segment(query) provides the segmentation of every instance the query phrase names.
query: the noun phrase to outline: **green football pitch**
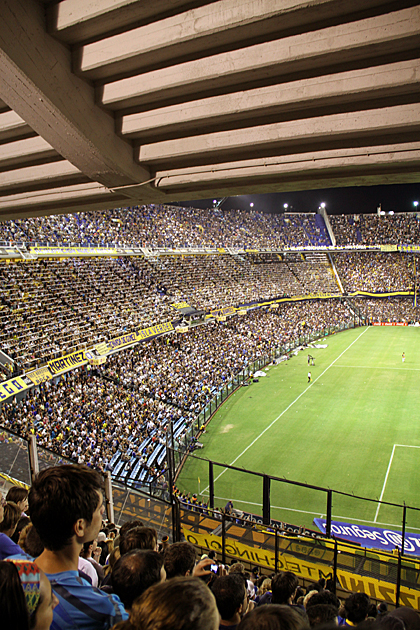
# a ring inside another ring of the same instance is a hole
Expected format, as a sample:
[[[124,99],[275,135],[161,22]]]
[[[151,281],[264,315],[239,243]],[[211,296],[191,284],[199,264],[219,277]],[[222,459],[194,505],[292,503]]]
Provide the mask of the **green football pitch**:
[[[307,349],[277,366],[270,366],[265,377],[247,387],[242,387],[228,399],[213,418],[201,440],[205,447],[195,455],[215,462],[375,500],[370,502],[333,492],[332,516],[336,520],[401,529],[402,509],[389,506],[384,502],[420,507],[420,477],[418,467],[420,455],[420,329],[413,327],[369,327],[345,331],[321,341],[328,347],[308,349],[315,360],[315,367],[311,367],[312,382],[308,383]],[[270,498],[272,518],[311,528],[313,519],[326,514],[326,493],[272,480]],[[232,499],[236,508],[262,515],[263,478],[218,466],[214,467],[215,505],[223,507],[228,499]],[[189,456],[177,482],[180,489],[199,494],[204,501],[208,496],[208,462]],[[407,530],[420,532],[420,512],[407,509]]]

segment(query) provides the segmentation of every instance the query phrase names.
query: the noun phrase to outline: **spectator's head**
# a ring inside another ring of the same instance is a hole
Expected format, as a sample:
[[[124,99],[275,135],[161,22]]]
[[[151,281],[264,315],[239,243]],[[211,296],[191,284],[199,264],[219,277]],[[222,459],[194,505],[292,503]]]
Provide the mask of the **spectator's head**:
[[[120,540],[125,536],[127,532],[135,527],[143,527],[144,525],[142,521],[138,520],[131,520],[133,521],[128,521],[124,523],[121,527],[119,532]]]
[[[17,560],[14,559],[6,561],[16,568],[20,582],[21,588],[21,592],[23,592],[29,625],[22,627],[29,627],[30,630],[49,630],[53,617],[53,611],[58,602],[57,597],[53,594],[50,583],[45,575],[34,562],[27,560]],[[20,629],[21,626],[16,623],[13,627]]]
[[[95,470],[79,465],[62,465],[43,470],[37,476],[31,488],[29,495],[29,507],[32,521],[45,547],[52,551],[59,551],[71,543],[74,537],[81,544],[96,537],[101,527],[103,511],[101,488],[101,477]]]
[[[372,619],[372,621],[375,625],[377,627],[381,630],[406,630],[406,626],[402,619],[387,614],[381,617],[378,623],[375,623],[375,619]],[[358,625],[362,628],[371,621],[368,617],[366,620]]]
[[[26,605],[25,597],[23,592],[17,568],[10,562],[4,561],[0,561],[0,606],[2,623],[2,627],[6,630],[11,630],[17,628],[24,630],[29,629],[29,617]]]
[[[178,576],[187,576],[191,575],[195,565],[196,557],[196,553],[193,545],[187,542],[177,542],[166,548],[164,554],[164,565],[168,579]]]
[[[379,617],[382,616],[386,615],[388,612],[388,607],[386,602],[380,602],[378,606],[377,607],[377,614]]]
[[[240,562],[234,562],[229,568],[229,574],[237,573],[244,574],[245,572],[245,566]]]
[[[317,592],[311,592],[311,596],[305,603],[305,608],[307,609],[312,606],[319,605],[331,605],[336,608],[337,614],[340,607],[340,601],[336,595],[328,590]]]
[[[238,624],[242,616],[246,613],[248,602],[245,581],[241,574],[234,573],[216,579],[212,586],[212,591],[216,599],[216,603],[222,620]]]
[[[125,536],[121,538],[119,547],[121,556],[134,549],[147,549],[155,551],[157,550],[157,533],[154,528],[146,527],[135,527],[126,532]]]
[[[272,604],[290,604],[298,586],[298,578],[294,573],[288,571],[284,572],[281,572],[275,575],[272,579]]]
[[[7,502],[4,508],[3,520],[0,524],[0,532],[5,534],[10,537],[14,534],[16,527],[21,515],[21,510],[15,503],[11,502]]]
[[[370,603],[369,597],[364,593],[354,593],[346,599],[344,603],[345,614],[347,620],[354,624],[358,624],[365,620],[367,616]]]
[[[269,604],[256,608],[244,617],[238,626],[238,630],[306,630],[308,626],[305,616],[289,606],[278,605],[274,604]]]
[[[326,604],[317,604],[311,606],[306,609],[306,611],[309,621],[310,626],[313,627],[332,622],[337,625],[337,618],[338,612],[335,606],[330,605]]]
[[[141,595],[151,586],[165,580],[166,576],[165,570],[163,566],[163,556],[155,551],[135,549],[127,553],[118,559],[112,571],[112,584],[114,593],[119,596],[126,610],[130,610],[135,599]]]
[[[20,534],[24,528],[26,528],[31,521],[30,521],[29,517],[25,516],[21,516],[18,521],[15,531],[11,538],[15,543],[18,543],[20,535]]]
[[[211,591],[199,578],[189,577],[177,577],[151,587],[132,605],[130,621],[135,630],[219,630],[219,615],[214,597]]]
[[[405,626],[406,630],[420,630],[420,618],[418,614],[414,609],[403,606],[400,607],[390,612],[388,616],[390,616],[402,620]]]
[[[19,539],[19,545],[26,553],[32,557],[36,558],[41,555],[44,549],[44,546],[35,528],[31,522],[21,533]]]
[[[26,512],[28,509],[28,490],[24,488],[16,486],[12,486],[8,491],[6,497],[6,501],[10,501],[15,503],[19,508],[21,512]]]

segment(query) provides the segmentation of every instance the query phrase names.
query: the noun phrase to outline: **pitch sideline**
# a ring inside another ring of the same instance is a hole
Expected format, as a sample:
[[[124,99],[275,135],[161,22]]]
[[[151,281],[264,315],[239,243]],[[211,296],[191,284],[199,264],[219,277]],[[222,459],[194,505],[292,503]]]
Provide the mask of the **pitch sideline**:
[[[362,332],[318,377],[312,382],[306,388],[296,399],[289,404],[287,408],[282,411],[280,415],[276,418],[244,449],[230,464],[230,466],[234,465],[268,430],[302,397],[345,353],[353,346],[368,329],[367,326]],[[220,474],[214,479],[214,483],[229,469],[225,467]],[[205,493],[210,488],[207,485],[201,494]]]

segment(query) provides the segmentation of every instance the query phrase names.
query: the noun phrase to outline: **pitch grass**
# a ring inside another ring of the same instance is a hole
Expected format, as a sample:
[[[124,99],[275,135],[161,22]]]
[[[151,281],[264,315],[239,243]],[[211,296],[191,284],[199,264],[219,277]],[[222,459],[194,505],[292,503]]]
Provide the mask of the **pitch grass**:
[[[420,507],[420,477],[418,467],[420,455],[420,329],[413,327],[371,327],[350,330],[325,338],[327,348],[309,350],[315,358],[315,367],[311,367],[312,382],[308,384],[307,350],[277,366],[270,366],[266,377],[246,388],[242,387],[219,409],[202,438],[204,449],[196,452],[200,457],[262,473],[374,499],[371,503],[333,493],[333,519],[401,529],[402,509],[378,504],[377,500],[383,495],[383,501]],[[314,518],[326,514],[326,493],[280,482],[271,482],[271,517],[282,521],[310,527]],[[262,478],[216,466],[214,470],[215,484],[215,505],[223,507],[231,497],[236,508],[262,514]],[[208,462],[189,457],[177,483],[182,490],[208,497]],[[420,512],[407,510],[408,531],[420,532]],[[407,359],[402,363],[403,351]]]

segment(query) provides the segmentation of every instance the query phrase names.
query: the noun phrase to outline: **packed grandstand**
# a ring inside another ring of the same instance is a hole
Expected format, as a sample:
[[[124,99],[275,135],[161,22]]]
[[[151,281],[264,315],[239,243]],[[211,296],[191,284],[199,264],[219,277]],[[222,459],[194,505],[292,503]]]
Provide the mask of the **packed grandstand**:
[[[0,348],[2,352],[1,378],[5,381],[25,375],[27,394],[19,401],[6,390],[0,413],[0,425],[24,437],[35,435],[39,445],[78,463],[85,463],[126,481],[149,482],[160,480],[166,469],[166,430],[171,425],[176,439],[180,444],[215,394],[255,360],[288,350],[302,334],[312,335],[330,327],[351,324],[357,311],[365,321],[416,322],[417,256],[412,245],[420,241],[417,214],[329,216],[320,214],[266,214],[254,211],[145,206],[136,208],[9,221],[0,224],[0,239],[3,243]]]
[[[170,426],[173,441],[191,451],[209,402],[240,375],[247,374],[258,359],[264,363],[284,355],[301,342],[360,322],[417,323],[417,281],[419,226],[416,214],[396,216],[367,215],[283,214],[150,206],[102,212],[11,221],[0,224],[1,333],[0,439],[35,436],[39,448],[103,474],[138,488],[149,484],[168,492],[167,434]],[[187,541],[170,545],[165,535],[160,542],[162,555],[156,554],[157,532],[139,521],[126,522],[114,546],[115,526],[104,527],[98,552],[88,543],[82,554],[92,569],[89,579],[103,588],[97,603],[79,591],[84,606],[75,614],[52,574],[53,588],[60,602],[57,615],[83,615],[76,623],[87,623],[85,615],[102,615],[99,627],[145,628],[142,618],[149,596],[153,610],[173,593],[197,600],[207,619],[191,621],[191,628],[217,628],[219,615],[233,627],[257,628],[265,616],[286,614],[277,627],[307,628],[340,618],[347,626],[386,613],[386,604],[370,605],[367,594],[348,594],[343,607],[334,593],[336,586],[321,579],[302,591],[293,572],[248,573],[242,562],[218,569],[218,579],[208,568],[215,559],[196,562],[196,551]],[[158,580],[163,566],[169,576],[190,573],[210,582],[216,600],[209,600],[208,590],[201,592],[193,578],[176,592],[176,582],[153,586],[136,604],[132,593],[139,595]],[[229,506],[218,512],[173,488],[182,508],[214,521],[233,518]],[[53,554],[25,530],[14,553],[40,554],[37,564],[47,572]],[[29,506],[34,525],[42,529],[43,512],[37,507],[52,469],[46,469],[31,492]],[[90,483],[94,497],[98,480],[75,468],[75,506]],[[42,499],[56,515],[61,498],[51,492]],[[413,620],[398,621],[392,621],[394,630],[408,630]],[[133,576],[144,572],[152,579],[146,586]],[[272,606],[293,603],[289,613]],[[239,604],[227,612],[225,599]],[[62,484],[68,472],[59,469]],[[247,605],[239,611],[246,590]],[[177,574],[172,567],[182,560]],[[173,628],[172,608],[167,610]],[[0,561],[1,578],[6,569]],[[58,603],[52,596],[51,609]]]

